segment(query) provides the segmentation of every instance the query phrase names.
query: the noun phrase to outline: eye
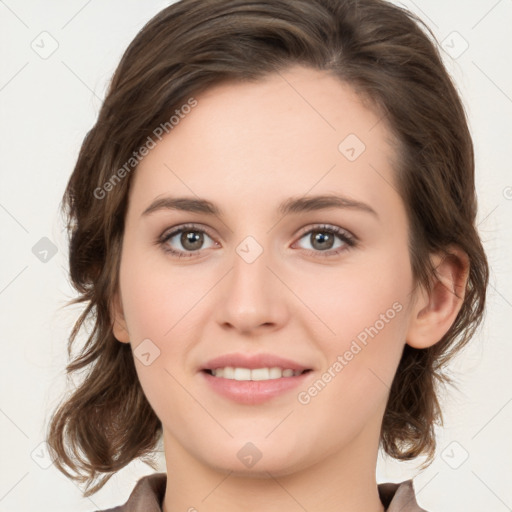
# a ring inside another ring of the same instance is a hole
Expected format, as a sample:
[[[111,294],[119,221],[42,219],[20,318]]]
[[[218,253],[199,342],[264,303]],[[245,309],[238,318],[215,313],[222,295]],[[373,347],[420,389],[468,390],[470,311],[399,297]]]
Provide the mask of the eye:
[[[308,253],[315,256],[318,255],[325,257],[339,254],[357,245],[356,240],[354,236],[339,227],[326,225],[320,225],[306,231],[300,238],[305,239],[313,250],[307,249]],[[335,246],[336,238],[342,242]]]
[[[179,228],[163,234],[157,242],[162,246],[164,251],[179,257],[189,257],[196,256],[192,253],[205,249],[209,247],[204,247],[205,237],[209,238],[213,243],[209,246],[212,247],[218,245],[208,234],[206,230],[195,225],[191,224],[180,226]],[[171,246],[181,245],[182,248],[175,249]]]
[[[186,257],[193,257],[202,250],[220,245],[212,239],[212,238],[205,229],[193,224],[187,224],[163,233],[163,235],[158,239],[157,243],[161,245],[164,251],[179,258]],[[337,255],[357,245],[357,241],[355,237],[348,232],[336,226],[324,225],[320,225],[303,232],[300,240],[305,239],[309,244],[312,249],[306,248],[306,252],[311,255],[325,257]],[[204,247],[205,239],[210,239],[212,243],[208,247]],[[335,247],[336,238],[340,241]],[[182,245],[178,249],[174,248],[178,245]]]

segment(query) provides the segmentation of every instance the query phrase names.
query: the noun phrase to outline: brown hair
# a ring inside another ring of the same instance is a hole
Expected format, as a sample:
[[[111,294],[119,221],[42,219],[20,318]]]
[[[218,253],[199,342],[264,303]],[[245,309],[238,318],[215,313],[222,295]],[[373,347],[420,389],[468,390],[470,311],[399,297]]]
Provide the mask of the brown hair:
[[[381,112],[399,143],[397,185],[408,214],[411,265],[415,281],[429,288],[435,273],[428,254],[446,250],[452,243],[464,250],[470,259],[469,275],[462,308],[447,334],[431,348],[417,350],[406,344],[390,393],[381,430],[381,445],[387,454],[404,461],[426,453],[430,462],[435,452],[434,424],[443,420],[437,396],[437,384],[452,382],[442,371],[447,362],[467,343],[482,320],[488,277],[488,263],[475,226],[476,210],[473,147],[462,103],[441,61],[432,33],[413,14],[380,0],[182,0],[164,9],[145,25],[127,49],[113,77],[97,121],[86,136],[64,196],[70,241],[70,277],[80,296],[71,303],[86,303],[69,339],[68,356],[79,331],[90,322],[91,328],[81,352],[66,368],[68,375],[87,368],[83,382],[55,409],[46,438],[58,469],[76,481],[87,482],[86,497],[98,491],[116,471],[140,456],[153,467],[150,456],[160,438],[163,426],[148,402],[138,381],[130,345],[118,342],[113,335],[109,306],[118,283],[118,271],[131,173],[118,171],[159,125],[193,96],[214,85],[232,80],[254,80],[296,64],[327,71],[349,85]],[[72,476],[64,465],[79,474]],[[99,484],[89,487],[103,474]]]

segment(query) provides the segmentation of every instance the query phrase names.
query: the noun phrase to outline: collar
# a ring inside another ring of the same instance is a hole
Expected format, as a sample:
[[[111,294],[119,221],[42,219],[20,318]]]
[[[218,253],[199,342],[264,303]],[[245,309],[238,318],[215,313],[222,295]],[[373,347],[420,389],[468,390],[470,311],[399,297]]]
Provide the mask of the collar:
[[[167,477],[166,473],[155,473],[143,477],[139,479],[126,503],[121,506],[99,512],[162,512],[162,504],[165,493]],[[386,512],[427,512],[417,504],[412,480],[407,480],[400,483],[386,483],[378,484],[378,490],[381,501],[385,507]]]

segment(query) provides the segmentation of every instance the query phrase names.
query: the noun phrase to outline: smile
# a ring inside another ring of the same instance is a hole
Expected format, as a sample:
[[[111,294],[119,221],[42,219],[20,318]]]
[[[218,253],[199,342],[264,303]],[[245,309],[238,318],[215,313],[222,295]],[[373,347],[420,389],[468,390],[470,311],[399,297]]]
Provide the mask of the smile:
[[[219,378],[241,381],[262,381],[278,379],[285,377],[292,377],[300,375],[311,370],[301,370],[285,369],[278,367],[268,367],[251,369],[240,367],[232,367],[228,366],[211,370],[205,370],[212,376]]]
[[[280,396],[285,396],[298,387],[304,387],[314,373],[312,370],[297,370],[283,369],[278,367],[258,368],[251,369],[240,367],[224,367],[213,370],[204,370],[199,372],[208,388],[215,393],[230,401],[246,405],[256,405],[264,403]]]

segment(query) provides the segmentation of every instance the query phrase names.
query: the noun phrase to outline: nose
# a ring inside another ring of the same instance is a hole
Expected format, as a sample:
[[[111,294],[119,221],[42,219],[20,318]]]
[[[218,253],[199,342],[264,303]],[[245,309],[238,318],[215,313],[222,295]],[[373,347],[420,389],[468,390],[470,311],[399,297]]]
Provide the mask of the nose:
[[[269,251],[265,249],[253,262],[244,251],[234,252],[232,269],[224,279],[219,298],[217,310],[217,321],[224,330],[235,330],[241,333],[250,334],[275,330],[285,324],[289,313],[288,302],[290,293],[280,277]]]

